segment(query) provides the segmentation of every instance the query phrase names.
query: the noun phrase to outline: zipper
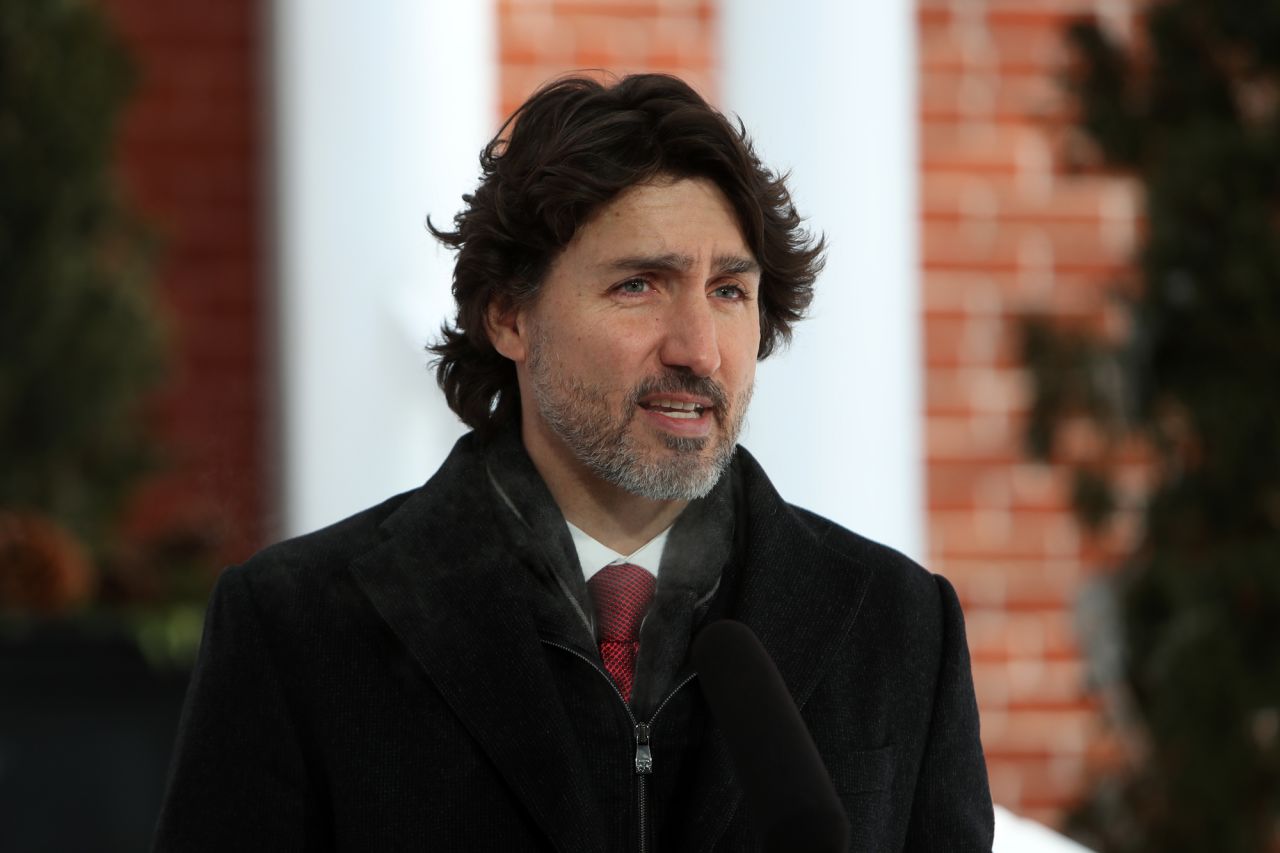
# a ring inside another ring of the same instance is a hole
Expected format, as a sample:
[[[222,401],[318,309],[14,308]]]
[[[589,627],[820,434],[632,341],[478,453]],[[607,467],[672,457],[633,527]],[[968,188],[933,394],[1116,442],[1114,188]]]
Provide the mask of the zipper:
[[[696,677],[696,673],[691,673],[674,687],[658,705],[648,723],[636,724],[636,761],[639,828],[639,853],[648,853],[651,829],[648,812],[647,791],[647,780],[652,771],[652,759],[650,747],[650,730],[653,723],[672,697]]]
[[[648,853],[650,830],[649,823],[647,790],[648,786],[648,777],[652,772],[652,757],[649,742],[649,724],[640,723],[635,726],[636,742],[636,753],[635,768],[637,776],[637,807],[639,827],[638,838],[638,853]]]
[[[639,826],[639,853],[650,853],[650,831],[648,809],[648,778],[653,772],[653,761],[651,743],[652,726],[657,717],[673,697],[696,677],[696,673],[691,673],[676,685],[659,704],[647,722],[639,722],[625,698],[611,676],[597,662],[573,648],[553,641],[541,640],[544,644],[563,650],[584,661],[607,680],[622,704],[632,725],[635,738],[634,769],[637,779],[637,799]]]

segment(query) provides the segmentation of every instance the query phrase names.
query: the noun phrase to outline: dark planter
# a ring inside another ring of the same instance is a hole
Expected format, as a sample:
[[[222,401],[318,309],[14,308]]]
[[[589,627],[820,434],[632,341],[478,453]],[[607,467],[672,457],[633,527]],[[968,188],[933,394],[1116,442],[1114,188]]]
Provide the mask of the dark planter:
[[[155,670],[147,664],[131,637],[119,628],[58,622],[0,631],[0,850],[10,853],[64,853],[68,851],[146,851],[163,794],[167,769],[189,672]]]

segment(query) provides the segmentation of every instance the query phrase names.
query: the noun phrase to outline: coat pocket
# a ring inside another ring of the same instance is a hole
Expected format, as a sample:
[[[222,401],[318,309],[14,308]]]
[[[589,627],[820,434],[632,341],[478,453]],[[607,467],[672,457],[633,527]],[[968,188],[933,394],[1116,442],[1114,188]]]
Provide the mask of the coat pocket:
[[[892,790],[896,769],[897,749],[890,745],[872,750],[843,752],[830,768],[833,784],[850,820],[850,850],[885,850],[894,846],[891,842],[894,823]]]
[[[841,754],[835,765],[829,768],[836,791],[844,799],[849,795],[886,790],[891,788],[896,767],[896,749],[892,744],[873,750],[848,752]]]

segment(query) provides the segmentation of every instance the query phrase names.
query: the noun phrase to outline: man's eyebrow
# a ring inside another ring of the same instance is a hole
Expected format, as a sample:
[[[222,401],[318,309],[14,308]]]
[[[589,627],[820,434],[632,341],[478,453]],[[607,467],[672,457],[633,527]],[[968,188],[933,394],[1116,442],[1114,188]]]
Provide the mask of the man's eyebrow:
[[[694,260],[691,256],[678,253],[666,253],[654,255],[635,255],[616,258],[601,264],[605,269],[622,272],[629,271],[652,270],[671,272],[686,272],[693,266]],[[760,272],[759,264],[753,259],[739,255],[722,255],[713,259],[712,267],[716,274],[743,274]]]
[[[622,272],[630,271],[653,270],[672,272],[684,272],[691,268],[694,262],[692,256],[676,253],[665,253],[650,255],[633,255],[615,258],[605,262],[601,266],[607,270]]]
[[[725,255],[714,258],[713,267],[719,274],[727,274],[738,275],[761,272],[759,264],[751,258],[735,255]]]

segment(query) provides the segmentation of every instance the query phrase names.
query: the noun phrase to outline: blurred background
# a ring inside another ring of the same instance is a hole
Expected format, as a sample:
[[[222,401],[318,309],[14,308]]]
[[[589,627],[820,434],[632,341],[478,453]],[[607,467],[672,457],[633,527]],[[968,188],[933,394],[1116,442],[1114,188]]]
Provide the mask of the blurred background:
[[[139,850],[149,838],[207,594],[219,570],[272,541],[319,527],[427,479],[462,430],[436,390],[423,348],[449,313],[450,257],[431,243],[424,221],[448,222],[478,177],[478,150],[535,87],[572,69],[675,72],[745,123],[766,163],[790,173],[797,206],[832,247],[813,312],[789,350],[763,364],[746,438],[785,497],[904,551],[954,582],[965,610],[992,792],[1000,806],[1105,851],[1280,851],[1280,181],[1280,2],[1268,0],[945,0],[853,4],[828,0],[409,0],[361,5],[311,0],[18,0],[0,6],[0,850]]]

